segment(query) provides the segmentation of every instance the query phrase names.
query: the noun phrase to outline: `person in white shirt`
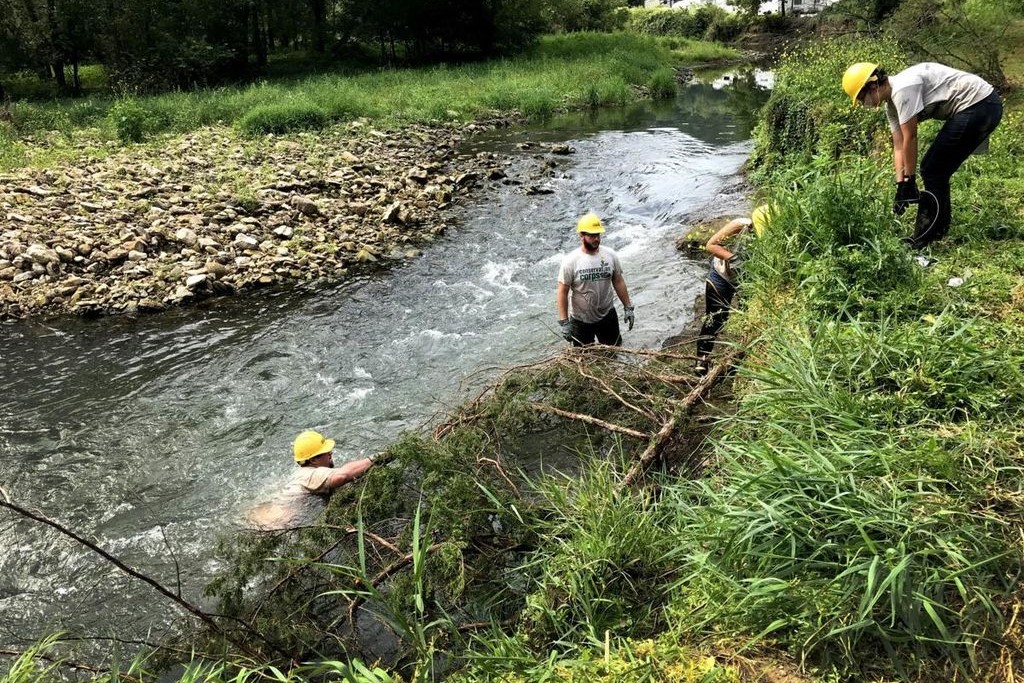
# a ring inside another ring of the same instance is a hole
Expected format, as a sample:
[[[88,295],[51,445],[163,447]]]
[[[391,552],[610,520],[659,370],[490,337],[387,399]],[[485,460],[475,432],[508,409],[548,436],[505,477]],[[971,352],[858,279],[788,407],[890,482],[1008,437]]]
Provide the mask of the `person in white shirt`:
[[[293,454],[295,461],[300,468],[293,477],[292,483],[299,486],[308,493],[327,495],[337,488],[363,475],[374,464],[374,457],[364,458],[345,463],[341,468],[335,468],[333,461],[333,449],[336,441],[328,439],[318,432],[308,429],[298,435],[293,444]]]
[[[601,344],[619,346],[622,341],[613,295],[618,296],[624,307],[623,317],[630,331],[635,323],[634,310],[623,275],[619,258],[614,250],[601,246],[601,235],[605,230],[599,216],[589,213],[578,220],[577,229],[581,242],[580,248],[566,254],[560,266],[556,295],[559,323],[563,337],[574,346],[593,344],[595,340]]]
[[[312,519],[333,491],[365,474],[374,464],[376,456],[354,460],[335,469],[333,459],[334,441],[313,430],[308,430],[299,434],[293,442],[293,456],[298,468],[291,477],[288,483],[278,494],[273,501],[261,504],[248,511],[246,521],[250,527],[262,530],[277,530],[289,528],[305,520]]]
[[[893,139],[895,176],[897,187],[893,211],[900,216],[910,204],[919,204],[914,234],[907,241],[913,248],[921,248],[947,235],[951,220],[950,178],[970,155],[987,147],[987,140],[999,123],[1002,115],[1002,101],[992,86],[978,76],[937,63],[928,62],[917,64],[890,76],[877,63],[862,62],[851,65],[842,78],[843,88],[854,104],[876,107],[884,105]],[[920,162],[925,194],[918,193],[916,180],[918,153],[918,123],[926,118],[946,121]]]

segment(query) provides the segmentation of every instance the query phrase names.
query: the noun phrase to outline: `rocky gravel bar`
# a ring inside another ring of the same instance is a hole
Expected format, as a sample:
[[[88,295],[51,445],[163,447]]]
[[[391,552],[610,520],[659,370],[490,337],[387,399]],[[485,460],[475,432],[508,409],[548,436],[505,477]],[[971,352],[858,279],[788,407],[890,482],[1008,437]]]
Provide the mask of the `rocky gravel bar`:
[[[449,208],[485,183],[504,180],[508,160],[491,153],[459,154],[460,143],[474,133],[508,123],[501,121],[435,126],[412,125],[384,131],[365,121],[356,121],[314,133],[246,139],[227,128],[209,128],[154,143],[124,148],[99,160],[89,159],[52,169],[25,169],[0,177],[0,319],[72,314],[101,315],[152,312],[261,287],[315,281],[339,281],[355,271],[381,267],[391,259],[416,258],[420,246],[446,231]],[[546,151],[562,155],[572,150],[555,147]]]

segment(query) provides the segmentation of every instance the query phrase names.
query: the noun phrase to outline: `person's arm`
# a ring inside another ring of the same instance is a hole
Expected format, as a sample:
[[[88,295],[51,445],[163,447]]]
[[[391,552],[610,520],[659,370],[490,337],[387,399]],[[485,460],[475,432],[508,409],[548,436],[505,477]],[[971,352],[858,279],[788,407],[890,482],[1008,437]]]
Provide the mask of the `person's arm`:
[[[627,286],[621,271],[620,271],[613,274],[612,283],[614,289],[619,299],[625,307],[632,307]]]
[[[721,242],[739,233],[746,227],[751,225],[751,220],[747,218],[738,218],[731,221],[713,235],[706,244],[707,251],[713,255],[725,261],[727,261],[735,255],[732,252],[721,244]]]
[[[568,299],[569,287],[566,283],[559,282],[557,286],[556,295],[556,301],[558,312],[558,317],[559,321],[568,319],[569,315],[568,308]]]
[[[917,135],[918,123],[916,115],[901,125],[899,132],[901,153],[896,164],[896,181],[899,182],[908,176],[916,175],[918,147],[918,139]],[[896,157],[895,148],[897,136],[894,132],[894,160]]]
[[[338,468],[334,468],[326,480],[325,487],[332,491],[360,477],[373,466],[373,461],[369,458],[365,458],[346,463]]]

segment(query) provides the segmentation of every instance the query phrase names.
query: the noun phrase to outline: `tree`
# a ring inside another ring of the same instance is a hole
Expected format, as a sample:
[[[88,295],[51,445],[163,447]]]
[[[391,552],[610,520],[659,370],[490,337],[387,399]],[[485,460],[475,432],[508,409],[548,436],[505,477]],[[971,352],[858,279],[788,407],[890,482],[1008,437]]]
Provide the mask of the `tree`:
[[[882,22],[893,14],[900,4],[902,0],[843,0],[828,8],[829,14],[855,20],[868,28],[878,27]]]
[[[756,17],[760,10],[761,0],[728,0],[728,4],[736,8],[738,13],[748,17]]]
[[[1018,0],[903,0],[893,15],[888,30],[910,49],[917,58],[945,63],[968,70],[981,76],[998,89],[1005,89],[1007,81],[1002,65],[1002,54],[1010,47],[1006,35],[1012,20],[1020,16],[1022,3]]]

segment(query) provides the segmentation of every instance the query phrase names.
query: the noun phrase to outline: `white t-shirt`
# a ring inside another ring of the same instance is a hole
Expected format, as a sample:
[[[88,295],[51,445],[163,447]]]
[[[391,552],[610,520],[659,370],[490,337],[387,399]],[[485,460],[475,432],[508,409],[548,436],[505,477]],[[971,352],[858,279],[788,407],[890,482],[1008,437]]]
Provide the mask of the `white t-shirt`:
[[[993,92],[993,87],[978,76],[937,63],[927,62],[916,64],[888,78],[893,93],[885,108],[890,127],[893,132],[916,115],[919,120],[933,119],[945,120],[983,100]]]
[[[612,249],[601,246],[595,254],[590,254],[579,248],[569,253],[564,257],[559,271],[558,282],[569,286],[570,291],[569,300],[570,315],[575,319],[587,323],[596,323],[606,315],[614,304],[613,276],[622,273],[620,262],[617,255]]]

